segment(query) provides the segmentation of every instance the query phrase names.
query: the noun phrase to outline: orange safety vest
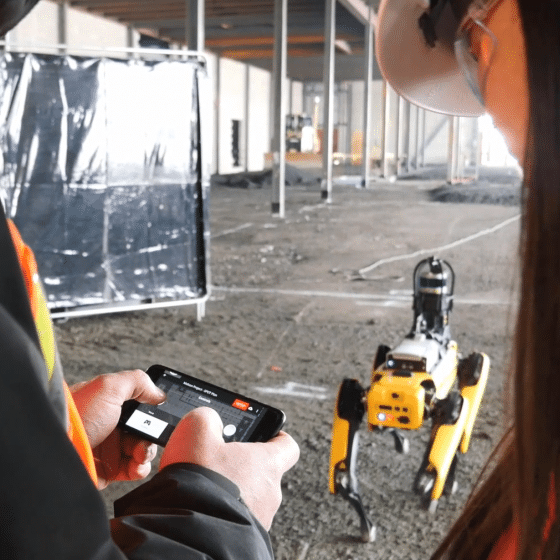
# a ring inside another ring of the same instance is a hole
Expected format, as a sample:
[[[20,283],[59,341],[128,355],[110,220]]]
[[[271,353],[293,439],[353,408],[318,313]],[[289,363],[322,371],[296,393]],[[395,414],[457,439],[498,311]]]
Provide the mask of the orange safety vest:
[[[36,261],[33,252],[23,241],[16,227],[11,220],[7,221],[24,279],[30,303],[32,313],[39,337],[42,352],[50,380],[53,374],[57,357],[56,346],[52,323],[38,273]],[[93,455],[84,427],[72,396],[67,384],[63,380],[68,416],[68,435],[93,481],[97,487],[97,477]]]

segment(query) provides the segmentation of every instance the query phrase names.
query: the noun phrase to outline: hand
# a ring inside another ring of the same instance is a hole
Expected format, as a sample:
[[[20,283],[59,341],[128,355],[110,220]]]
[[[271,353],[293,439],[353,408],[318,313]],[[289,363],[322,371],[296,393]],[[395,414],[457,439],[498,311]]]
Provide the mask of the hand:
[[[186,415],[174,430],[161,458],[160,469],[174,463],[192,463],[208,468],[226,477],[239,487],[242,499],[265,529],[269,530],[274,516],[282,501],[281,487],[281,476],[296,463],[299,457],[299,448],[294,440],[287,434],[282,432],[267,443],[254,443],[224,442],[222,434],[223,426],[220,416],[211,408],[199,407]]]
[[[151,462],[156,456],[157,446],[116,428],[121,413],[122,405],[125,401],[133,399],[143,403],[158,404],[164,401],[166,396],[152,381],[146,373],[139,370],[101,375],[91,380],[73,385],[70,389],[92,448],[98,477],[98,488],[103,490],[111,481],[122,480],[138,480],[146,477],[151,472]]]

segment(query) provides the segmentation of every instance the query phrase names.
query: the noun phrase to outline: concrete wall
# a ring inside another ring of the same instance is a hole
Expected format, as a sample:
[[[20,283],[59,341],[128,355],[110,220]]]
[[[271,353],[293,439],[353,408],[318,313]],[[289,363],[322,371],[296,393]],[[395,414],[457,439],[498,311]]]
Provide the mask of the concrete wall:
[[[69,54],[84,55],[95,55],[91,51],[85,50],[82,47],[109,48],[122,48],[128,46],[128,28],[124,25],[89,13],[85,11],[66,6],[65,10],[66,24],[65,28],[60,28],[59,3],[48,0],[42,0],[9,34],[8,38],[9,44],[15,47],[20,47],[37,52],[53,52],[49,46],[53,46],[65,41]],[[136,43],[140,34],[134,31],[134,38]],[[127,56],[114,51],[111,56]]]
[[[86,46],[92,46],[101,48],[122,47],[128,47],[128,31],[127,26],[78,10],[68,8],[67,25],[67,44],[71,53],[76,54],[82,54],[82,52],[79,47]],[[91,52],[83,51],[84,55],[91,55]]]
[[[270,110],[271,80],[271,76],[269,72],[253,66],[247,66],[248,78],[247,104],[249,108],[247,119],[247,147],[246,152],[247,156],[246,167],[248,171],[261,171],[264,167],[264,154],[270,151],[270,132],[271,128],[269,120]]]
[[[303,84],[301,81],[291,80],[290,103],[290,108],[289,112],[292,114],[296,114],[300,115],[304,113],[303,106]]]
[[[245,103],[246,89],[246,65],[236,61],[225,58],[220,58],[218,64],[219,95],[218,100],[218,131],[219,135],[218,154],[218,173],[223,174],[238,172],[244,170],[246,157],[244,143],[246,120],[246,107]],[[238,146],[240,151],[237,166],[234,161],[233,146],[233,133],[234,121],[239,122],[238,137]]]
[[[42,51],[40,46],[49,45],[54,45],[59,43],[58,19],[58,5],[52,2],[45,0],[38,3],[32,10],[14,29],[9,32],[7,40],[9,44],[22,45],[38,52]]]

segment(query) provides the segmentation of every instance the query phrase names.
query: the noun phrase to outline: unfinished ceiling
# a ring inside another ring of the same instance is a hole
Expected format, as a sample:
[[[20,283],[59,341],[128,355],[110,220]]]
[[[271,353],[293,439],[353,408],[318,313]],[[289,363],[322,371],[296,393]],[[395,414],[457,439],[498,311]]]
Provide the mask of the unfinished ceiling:
[[[267,69],[272,70],[274,23],[274,0],[205,0],[205,48],[217,55],[242,61]],[[169,42],[185,44],[188,0],[70,0],[69,5],[130,25],[141,32]],[[294,79],[322,81],[325,25],[325,0],[288,0],[288,75]],[[363,78],[363,56],[365,25],[368,15],[368,0],[339,0],[336,5],[336,53],[335,72],[337,80]],[[372,8],[376,11],[380,0],[373,0]],[[378,71],[374,68],[374,78]]]

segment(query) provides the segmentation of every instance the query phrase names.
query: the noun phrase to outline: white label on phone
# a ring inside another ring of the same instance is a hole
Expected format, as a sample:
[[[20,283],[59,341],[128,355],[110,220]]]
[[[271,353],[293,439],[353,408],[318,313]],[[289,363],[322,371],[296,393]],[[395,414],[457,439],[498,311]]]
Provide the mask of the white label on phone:
[[[126,425],[141,431],[156,438],[160,436],[169,423],[137,410],[132,413],[132,414],[126,423]]]

